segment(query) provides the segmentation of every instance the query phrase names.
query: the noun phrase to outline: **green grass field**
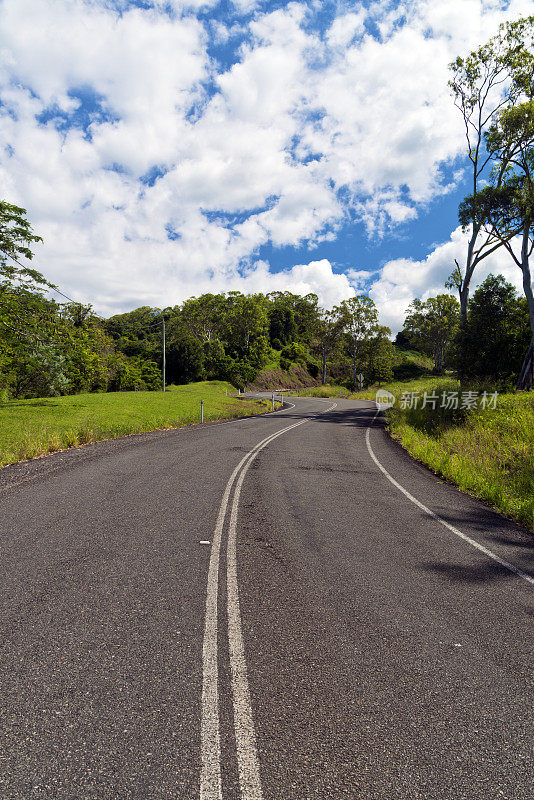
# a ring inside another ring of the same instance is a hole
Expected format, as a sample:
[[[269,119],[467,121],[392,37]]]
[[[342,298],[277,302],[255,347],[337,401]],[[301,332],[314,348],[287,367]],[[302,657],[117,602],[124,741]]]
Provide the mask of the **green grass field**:
[[[250,415],[270,410],[270,402],[258,400],[241,400],[235,397],[235,388],[226,382],[215,381],[169,387],[168,392],[126,392],[94,394],[82,394],[62,397],[0,402],[0,466],[95,441],[159,429],[179,427],[200,422],[200,401],[204,399],[204,420],[209,421]]]
[[[391,383],[384,387],[396,396],[396,405],[385,414],[391,434],[410,454],[465,491],[485,501],[508,516],[534,530],[534,392],[499,394],[496,408],[443,412],[439,407],[443,392],[460,391],[459,383],[451,378],[427,377],[411,381]],[[440,397],[435,411],[429,406],[425,409],[401,409],[400,402],[403,392],[419,392],[422,397],[425,390],[429,395],[435,391]],[[340,397],[340,387],[328,386],[302,391],[301,395],[323,397]],[[341,396],[347,398],[374,399],[377,386],[357,393],[350,393],[343,388]]]

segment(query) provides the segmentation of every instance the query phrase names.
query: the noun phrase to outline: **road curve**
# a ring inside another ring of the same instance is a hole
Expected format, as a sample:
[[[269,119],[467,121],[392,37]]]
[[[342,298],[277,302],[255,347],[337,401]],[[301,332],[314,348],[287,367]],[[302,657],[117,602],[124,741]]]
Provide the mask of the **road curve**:
[[[412,460],[385,434],[371,402],[302,398],[276,414],[109,441],[0,470],[0,531],[1,627],[0,800],[338,800],[343,797],[370,800],[533,800],[534,794],[532,627],[534,612],[534,539],[530,534],[434,476]]]

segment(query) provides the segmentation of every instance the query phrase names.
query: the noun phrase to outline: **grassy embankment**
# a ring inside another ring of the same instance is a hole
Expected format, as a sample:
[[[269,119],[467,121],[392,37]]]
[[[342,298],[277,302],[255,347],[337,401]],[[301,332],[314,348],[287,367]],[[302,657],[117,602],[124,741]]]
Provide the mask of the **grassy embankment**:
[[[200,400],[204,400],[204,421],[238,417],[264,412],[270,409],[270,402],[241,400],[234,396],[236,390],[228,382],[214,381],[178,386],[171,386],[167,392],[124,392],[101,394],[83,394],[61,397],[0,402],[0,466],[83,444],[134,433],[140,433],[158,429],[179,427],[200,421]]]
[[[440,406],[442,392],[460,391],[458,382],[449,378],[426,378],[412,381],[391,383],[384,387],[395,395],[397,404],[385,414],[390,432],[410,454],[464,490],[485,501],[507,515],[534,530],[534,393],[508,393],[499,395],[496,409],[484,409],[442,412]],[[400,400],[403,392],[419,392],[422,397],[425,390],[429,395],[434,391],[439,395],[438,408],[400,409]],[[300,393],[322,397],[339,397],[340,387],[320,387]],[[342,388],[342,397],[374,399],[376,387],[353,395]]]

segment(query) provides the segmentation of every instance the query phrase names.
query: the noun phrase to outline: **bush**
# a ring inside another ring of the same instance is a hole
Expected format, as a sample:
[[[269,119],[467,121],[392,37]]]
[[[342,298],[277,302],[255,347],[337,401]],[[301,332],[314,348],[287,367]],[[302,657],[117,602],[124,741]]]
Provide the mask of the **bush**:
[[[243,390],[247,384],[252,383],[258,371],[247,362],[243,361],[236,361],[231,365],[229,378],[231,383],[237,388]]]
[[[52,347],[39,343],[27,349],[22,348],[15,355],[10,365],[12,373],[10,377],[11,389],[13,395],[18,398],[27,398],[60,396],[67,393],[69,388],[69,382],[66,374],[68,365],[67,360],[60,352]]]
[[[406,361],[406,362],[393,366],[393,375],[395,380],[410,380],[418,378],[428,373],[428,370],[422,366],[415,363]]]
[[[201,380],[203,376],[204,360],[204,352],[202,344],[198,339],[184,332],[172,342],[168,350],[167,357],[167,368],[168,382],[182,385],[194,381]]]
[[[288,370],[289,368],[282,365],[282,361],[298,365],[307,370],[314,379],[319,375],[320,369],[319,363],[315,360],[306,347],[300,343],[293,342],[282,349],[280,363],[282,369]]]
[[[281,358],[285,359],[293,363],[297,363],[306,368],[307,362],[309,358],[309,354],[306,349],[302,344],[293,341],[292,343],[283,348],[281,352]]]
[[[120,364],[113,378],[110,382],[109,387],[109,391],[131,391],[145,389],[144,385],[140,362],[135,360],[126,360]]]
[[[157,364],[153,361],[146,360],[141,362],[141,377],[144,385],[143,388],[150,391],[159,390],[162,385],[162,374]]]
[[[203,343],[204,359],[203,363],[205,376],[207,380],[212,380],[216,379],[223,380],[229,379],[233,363],[232,359],[226,355],[224,347],[221,341],[216,339]]]
[[[285,371],[289,371],[292,365],[292,363],[289,359],[282,357],[280,359],[280,368]]]

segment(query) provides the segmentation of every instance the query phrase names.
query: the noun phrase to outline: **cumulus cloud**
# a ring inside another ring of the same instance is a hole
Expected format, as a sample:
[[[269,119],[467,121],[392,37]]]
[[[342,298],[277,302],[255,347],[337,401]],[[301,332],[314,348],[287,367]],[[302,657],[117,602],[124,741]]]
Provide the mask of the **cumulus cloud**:
[[[388,325],[395,333],[402,328],[407,308],[416,297],[424,300],[447,291],[444,287],[445,282],[455,267],[455,258],[460,264],[464,263],[467,246],[467,238],[460,226],[450,234],[449,240],[436,246],[426,258],[421,260],[402,258],[389,261],[381,268],[378,278],[371,283],[369,293],[377,306],[384,324]],[[501,248],[490,255],[481,262],[475,271],[471,285],[471,292],[491,274],[501,274],[520,291],[522,287],[522,273],[505,250]]]
[[[357,13],[351,12],[343,13],[335,18],[327,33],[327,40],[330,47],[337,48],[345,48],[352,42],[355,37],[364,33],[366,13],[364,9],[360,9]]]
[[[496,0],[452,0],[446,6],[430,0],[373,4],[355,11],[342,4],[325,32],[318,21],[318,3],[301,0],[273,10],[270,3],[236,0],[229,27],[208,15],[218,0],[155,0],[141,8],[123,0],[5,0],[0,5],[0,174],[6,198],[27,207],[33,224],[46,241],[39,249],[39,266],[74,297],[92,300],[104,314],[144,303],[159,305],[208,290],[289,288],[317,292],[328,306],[363,288],[366,278],[358,269],[340,275],[328,260],[302,256],[321,243],[341,236],[348,217],[359,220],[371,235],[386,235],[390,229],[414,222],[430,202],[452,188],[443,166],[454,166],[452,182],[461,181],[462,128],[447,91],[447,64],[454,56],[487,39],[502,20],[528,12],[530,2],[513,0],[505,10]],[[422,262],[390,262],[373,285],[374,296],[390,321],[398,320],[405,300],[438,285],[438,260],[449,258],[449,249],[462,246],[454,237]],[[258,256],[262,245],[296,248],[294,262],[275,274]],[[231,47],[239,43],[229,67],[220,67],[210,47]]]
[[[296,294],[305,295],[309,293],[314,293],[318,295],[320,304],[327,309],[356,294],[347,275],[334,273],[331,264],[326,258],[306,264],[296,265],[291,268],[273,274],[269,272],[268,265],[264,262],[257,262],[247,275],[244,286],[250,286],[250,283],[258,287],[257,291],[267,292],[272,291],[290,291]]]

